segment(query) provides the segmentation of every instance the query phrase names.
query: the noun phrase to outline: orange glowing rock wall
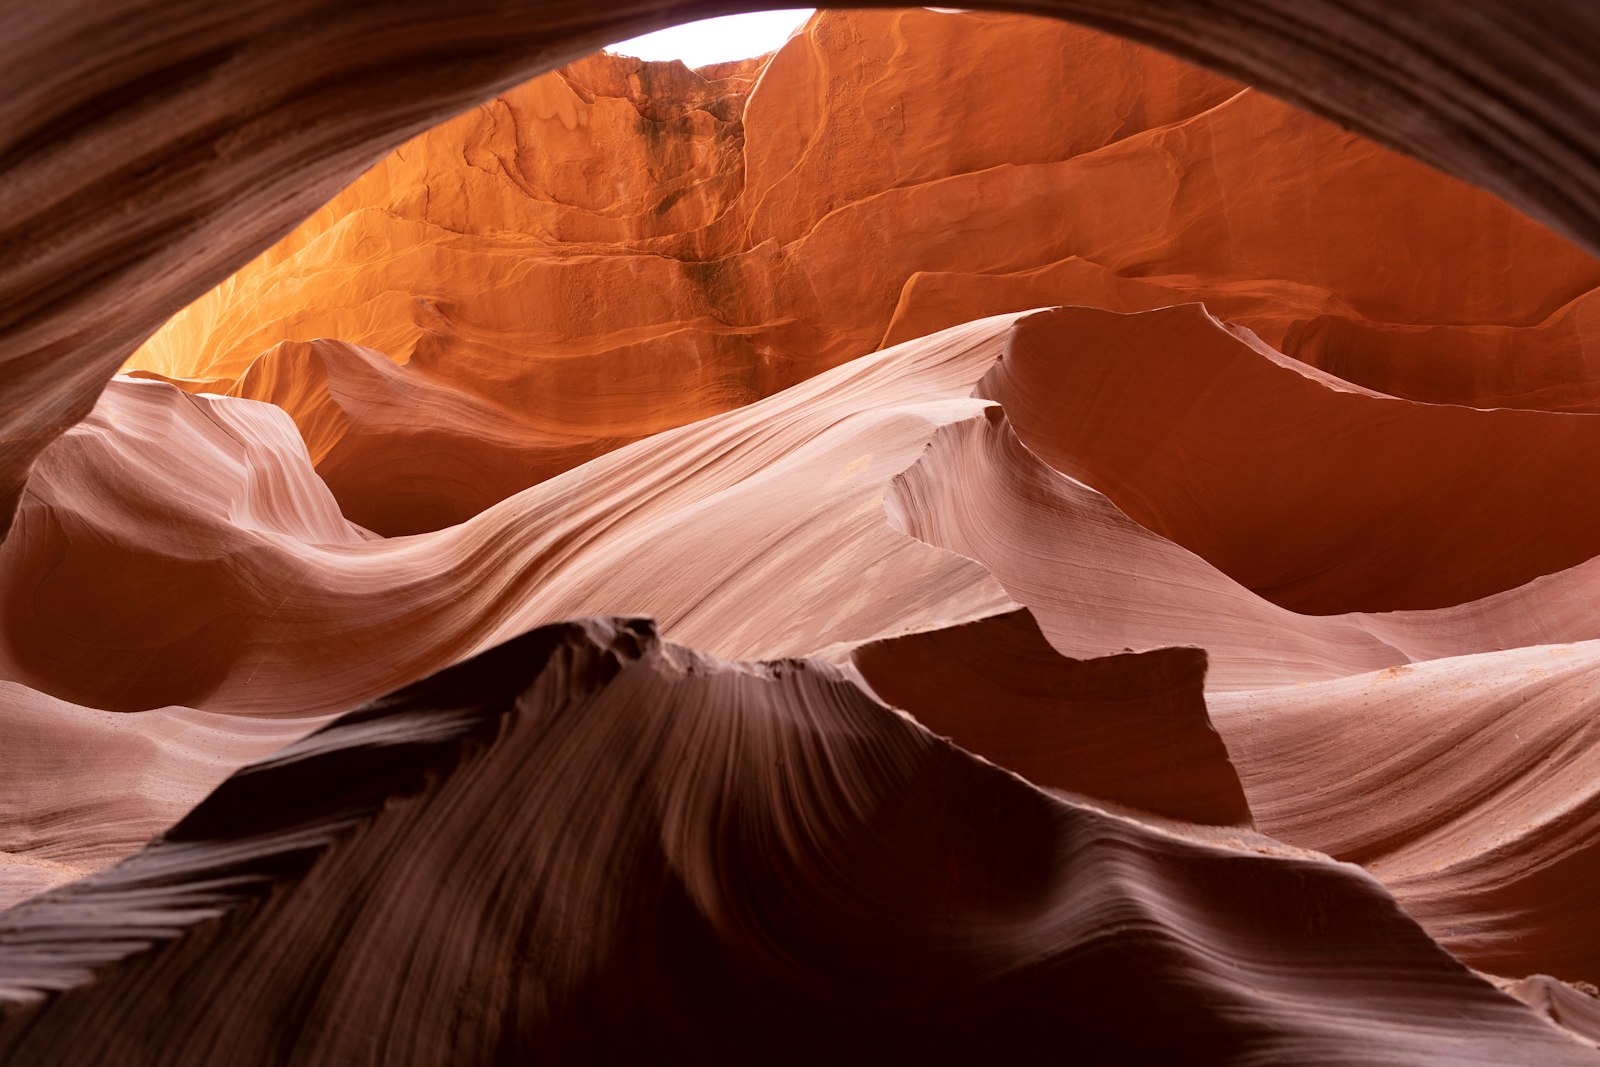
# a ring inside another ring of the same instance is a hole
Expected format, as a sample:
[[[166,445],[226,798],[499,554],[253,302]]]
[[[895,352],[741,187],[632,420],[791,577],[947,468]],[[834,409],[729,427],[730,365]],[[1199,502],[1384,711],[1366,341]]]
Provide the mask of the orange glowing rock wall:
[[[1479,1065],[1600,1063],[1600,925],[1591,897],[1600,872],[1600,506],[1585,489],[1600,464],[1600,373],[1589,364],[1600,262],[1487,195],[1266,96],[1134,45],[1055,21],[922,11],[819,14],[775,56],[700,70],[599,54],[507,92],[402,146],[278,244],[170,322],[34,465],[0,561],[0,1064],[681,1062],[1006,1061],[1052,1048],[1091,1062]]]
[[[180,314],[135,356],[130,366],[277,403],[295,415],[318,467],[351,519],[387,535],[441,527],[617,445],[769,394],[873,348],[993,313],[1076,302],[1130,311],[1197,299],[1292,355],[1413,399],[1513,407],[1527,393],[1563,409],[1593,404],[1581,338],[1583,298],[1600,280],[1600,264],[1488,196],[1268,98],[1145,49],[1052,20],[905,11],[819,15],[776,56],[700,71],[601,54],[532,82],[411,141],[228,282]],[[394,415],[422,396],[443,401],[426,420]]]

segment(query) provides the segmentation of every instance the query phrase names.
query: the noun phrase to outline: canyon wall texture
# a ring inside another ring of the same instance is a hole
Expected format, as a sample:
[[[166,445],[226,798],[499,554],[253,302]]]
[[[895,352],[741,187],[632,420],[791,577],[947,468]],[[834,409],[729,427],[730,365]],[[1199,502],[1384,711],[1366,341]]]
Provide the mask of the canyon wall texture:
[[[519,88],[404,145],[276,246],[170,321],[129,364],[203,389],[274,402],[294,415],[318,469],[351,519],[386,536],[451,526],[521,489],[630,440],[769,395],[873,348],[995,313],[1079,302],[1129,312],[1198,299],[1287,353],[1382,391],[1408,365],[1407,398],[1495,406],[1593,407],[1595,375],[1579,320],[1600,278],[1600,263],[1488,196],[1251,91],[1149,51],[1057,22],[994,15],[885,12],[823,15],[776,57],[704,72],[601,54]],[[1454,593],[1417,591],[1382,606],[1434,606]],[[1020,100],[1032,102],[1026,122],[997,120]],[[1515,377],[1515,389],[1473,388],[1475,381]],[[421,404],[449,415],[418,421],[406,413]],[[1260,545],[1234,540],[1237,555],[1257,554]]]
[[[542,5],[241,8],[75,6],[6,15],[26,73],[0,216],[13,257],[0,271],[11,523],[0,566],[0,1064],[974,1061],[1055,1052],[1095,1063],[1600,1063],[1600,789],[1600,506],[1588,486],[1600,457],[1595,238],[1586,8],[1554,5],[1540,24],[1504,5],[1129,3],[1048,8],[1160,43],[1262,89],[1068,22],[982,12],[820,12],[775,55],[695,70],[582,50],[660,15]],[[71,58],[72,27],[95,27],[101,62]],[[1350,125],[1478,182],[1480,189],[1356,135]]]
[[[107,378],[163,321],[263,250],[398,143],[491,95],[634,32],[754,5],[625,0],[602,9],[569,0],[290,0],[252,0],[232,6],[225,20],[204,0],[67,0],[63,3],[10,5],[0,16],[8,61],[0,70],[0,154],[8,178],[0,196],[0,365],[7,387],[0,413],[0,519],[9,518],[33,461],[54,436],[87,414]],[[1585,0],[1550,0],[1532,11],[1519,0],[1424,0],[1403,6],[1375,0],[1038,0],[997,6],[1066,18],[1151,44],[1249,82],[1480,185],[1595,250],[1600,248],[1600,103],[1589,93],[1600,48],[1600,12]]]

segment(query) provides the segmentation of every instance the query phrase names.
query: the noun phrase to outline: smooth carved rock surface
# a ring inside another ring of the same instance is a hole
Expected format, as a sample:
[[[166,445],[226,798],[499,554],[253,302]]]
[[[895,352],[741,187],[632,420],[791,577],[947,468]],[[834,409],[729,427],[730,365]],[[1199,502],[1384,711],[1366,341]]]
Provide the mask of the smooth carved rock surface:
[[[1393,888],[1400,902],[1456,954],[1498,974],[1548,974],[1593,983],[1600,975],[1596,916],[1582,902],[1600,867],[1596,830],[1600,817],[1595,761],[1600,758],[1596,643],[1527,648],[1446,659],[1284,690],[1216,695],[1207,702],[1241,772],[1258,826],[1275,837],[1360,863]]]
[[[1052,329],[1030,328],[1021,337],[1040,340],[1039,350],[1020,342],[983,385],[982,394],[1004,404],[1018,432],[1046,463],[1101,490],[1138,523],[1200,554],[1230,576],[1278,604],[1308,613],[1441,607],[1476,599],[1583,562],[1600,546],[1600,501],[1569,490],[1600,462],[1600,420],[1580,414],[1412,403],[1364,389],[1285,358],[1246,330],[1225,326],[1196,304],[1128,316],[1091,308],[1067,308],[1051,313]]]
[[[0,568],[0,1063],[444,1064],[901,1060],[974,1063],[1063,1047],[1091,1062],[1469,1064],[1600,1062],[1595,686],[1600,670],[1600,514],[1586,489],[1600,445],[1600,379],[1590,358],[1596,242],[1588,8],[1552,3],[1536,20],[1502,3],[1062,3],[1044,8],[1157,41],[1457,171],[1581,238],[1573,245],[1483,192],[1221,76],[1067,23],[972,12],[824,12],[773,56],[699,69],[579,52],[659,17],[653,8],[400,3],[231,7],[62,4],[0,13],[1,96],[0,277],[1,473],[17,501]],[[173,311],[198,296],[137,353],[131,375],[104,380]]]
[[[1592,1063],[1595,1056],[1435,947],[1366,874],[1238,829],[1222,835],[1049,796],[926,732],[816,661],[727,664],[664,642],[639,620],[597,620],[542,628],[356,713],[231,779],[173,829],[126,863],[0,914],[0,1052],[11,1062],[165,1063],[199,1049],[227,1062],[504,1063],[541,1055],[598,1063],[698,1059],[807,1064],[845,1043],[851,1054],[954,1061],[1027,1053],[1060,1040],[1065,1011],[1076,1051],[1093,1059],[1447,1064]],[[248,996],[252,1011],[237,1017],[207,1007]]]
[[[634,0],[599,8],[566,0],[357,2],[250,0],[222,20],[196,0],[169,0],[160,18],[136,0],[73,0],[56,4],[10,6],[0,16],[8,62],[0,67],[0,153],[8,176],[0,197],[0,357],[7,397],[0,415],[0,517],[10,512],[33,461],[54,436],[88,413],[105,380],[166,318],[272,243],[390,148],[474,103],[613,40],[695,14],[696,7]],[[1374,0],[1043,0],[1031,9],[1143,40],[1267,89],[1495,192],[1595,249],[1600,249],[1600,104],[1588,92],[1600,50],[1600,12],[1584,0],[1552,0],[1535,11],[1514,0],[1427,0],[1402,6]]]

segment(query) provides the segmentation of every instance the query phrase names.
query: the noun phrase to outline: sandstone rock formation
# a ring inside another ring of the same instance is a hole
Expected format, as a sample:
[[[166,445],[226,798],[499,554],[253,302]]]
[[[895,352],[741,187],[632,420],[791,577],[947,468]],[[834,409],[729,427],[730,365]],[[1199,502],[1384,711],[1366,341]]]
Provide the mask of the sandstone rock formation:
[[[1413,339],[1528,335],[1600,284],[1600,264],[1490,198],[1252,91],[1144,50],[1055,21],[912,11],[822,15],[771,60],[707,73],[602,54],[533,82],[406,144],[280,243],[174,319],[131,359],[130,367],[281,405],[296,418],[319,470],[351,519],[387,535],[438,529],[621,443],[768,395],[874,347],[1000,312],[1079,302],[1129,311],[1200,299],[1294,356],[1303,337],[1317,364],[1360,365],[1347,351],[1376,337],[1383,367]],[[1355,597],[1322,606],[1307,592],[1293,607],[1437,607],[1458,590],[1423,590],[1375,601]],[[1445,374],[1492,375],[1478,343],[1444,360]],[[1466,587],[1466,600],[1552,569],[1530,559],[1519,574]],[[1035,101],[1027,123],[994,123],[994,101]],[[439,400],[437,425],[403,414],[425,392]],[[1486,243],[1518,285],[1480,266]],[[1562,381],[1572,357],[1537,357]],[[1291,584],[1290,575],[1253,573],[1245,584]],[[1419,247],[1430,250],[1427,276],[1406,267]],[[386,355],[405,369],[389,370],[349,343]],[[950,83],[982,85],[982,92],[949,93]],[[1570,550],[1557,567],[1592,555]]]
[[[1583,85],[1594,16],[1575,5],[1559,37],[1506,4],[1140,4],[1051,7],[1156,40],[1448,165],[1585,240],[1575,246],[1487,194],[1238,83],[1071,24],[977,12],[823,12],[775,56],[696,70],[599,54],[511,87],[652,12],[410,3],[198,10],[115,22],[116,4],[4,13],[20,80],[1,206],[5,478],[16,505],[0,562],[0,1062],[389,1064],[1013,1059],[1055,1047],[1092,1062],[1600,1063],[1595,679],[1600,676],[1600,512],[1586,488],[1600,446],[1591,308],[1600,282]],[[284,235],[378,151],[492,91],[500,95],[407,143]],[[112,369],[178,305],[243,266],[162,328],[86,409]],[[69,47],[82,26],[119,27],[96,64]]]
[[[1222,1062],[1592,1063],[1595,1056],[1441,952],[1359,871],[1236,829],[1224,837],[1047,795],[925,732],[815,661],[758,667],[718,662],[660,641],[645,622],[601,620],[542,628],[353,715],[233,779],[137,858],[0,916],[0,993],[14,1004],[0,1023],[0,1054],[17,1063],[84,1056],[106,1062],[156,1062],[202,1049],[218,1059],[405,1063],[512,1062],[543,1054],[588,1062],[682,1061],[809,1063],[829,1054],[960,1062],[989,1055],[1021,1056],[1060,1041],[1066,1012],[1074,1049],[1091,1059]],[[252,1011],[241,1018],[206,1008],[248,997]],[[197,997],[181,976],[206,973],[220,980]]]
[[[219,22],[203,6],[173,1],[169,17],[132,17],[139,5],[76,0],[64,4],[14,6],[0,15],[9,61],[0,72],[0,99],[7,101],[0,145],[9,179],[0,195],[0,338],[10,400],[0,415],[0,517],[8,516],[34,457],[66,426],[87,414],[104,380],[162,321],[269,244],[400,141],[483,98],[617,38],[691,15],[696,8],[633,0],[598,9],[566,0],[370,3],[250,1]],[[1600,179],[1593,172],[1599,105],[1585,93],[1600,45],[1600,14],[1583,0],[1556,0],[1534,12],[1511,0],[1430,0],[1401,7],[1372,0],[1272,0],[1266,5],[1231,0],[1048,0],[1032,8],[1152,43],[1268,89],[1498,193],[1593,248],[1600,248]]]

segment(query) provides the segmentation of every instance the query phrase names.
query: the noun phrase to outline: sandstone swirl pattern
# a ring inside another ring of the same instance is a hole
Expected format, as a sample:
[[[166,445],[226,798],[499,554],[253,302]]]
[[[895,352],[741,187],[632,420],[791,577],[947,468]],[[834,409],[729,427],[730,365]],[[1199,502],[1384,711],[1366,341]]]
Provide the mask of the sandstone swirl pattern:
[[[720,663],[660,641],[645,622],[598,620],[540,629],[353,715],[232,779],[157,843],[123,865],[11,911],[0,923],[0,991],[14,999],[0,1030],[0,1050],[17,1062],[64,1056],[154,1063],[202,1050],[215,1059],[404,1063],[509,1062],[543,1054],[598,1063],[705,1057],[724,1062],[808,1063],[834,1052],[955,1062],[989,1054],[1022,1055],[1067,1038],[1090,1058],[1243,1062],[1592,1062],[1593,1056],[1441,953],[1365,875],[1239,830],[1221,837],[1050,797],[930,735],[815,661],[752,666]],[[203,996],[187,984],[221,954],[231,962]],[[252,1005],[244,1018],[207,1009],[242,998]],[[91,1017],[129,1019],[125,1027],[82,1028]]]
[[[1464,1064],[1597,1063],[1600,504],[1587,488],[1600,457],[1599,262],[1495,198],[1245,86],[1071,24],[978,12],[823,12],[774,56],[698,70],[598,54],[515,88],[516,78],[597,43],[592,13],[407,5],[319,7],[318,34],[287,43],[275,10],[128,22],[124,45],[158,44],[140,119],[80,86],[51,105],[70,135],[21,128],[18,175],[60,227],[8,229],[6,471],[16,502],[0,573],[0,1064],[982,1061],[1062,1052],[1089,1062]],[[1297,17],[1343,39],[1353,59],[1315,52],[1262,4],[1133,4],[1072,11],[1208,59],[1506,193],[1595,247],[1577,164],[1582,108],[1521,128],[1540,109],[1483,72],[1541,32],[1497,4],[1429,6],[1439,47],[1395,5],[1306,3]],[[47,187],[50,161],[140,129],[150,140],[119,178],[149,210],[122,245],[93,178]],[[1559,102],[1591,21],[1580,9],[1529,77]],[[404,144],[272,247],[261,249],[384,147],[492,91],[501,94]],[[58,14],[6,14],[21,41],[111,16],[66,4]],[[1401,65],[1362,84],[1393,111],[1354,108],[1347,67],[1373,50]],[[143,344],[84,414],[103,378],[178,304],[242,265]],[[1496,17],[1503,57],[1459,21]],[[230,98],[283,64],[270,95]],[[1496,155],[1519,128],[1525,166]]]

